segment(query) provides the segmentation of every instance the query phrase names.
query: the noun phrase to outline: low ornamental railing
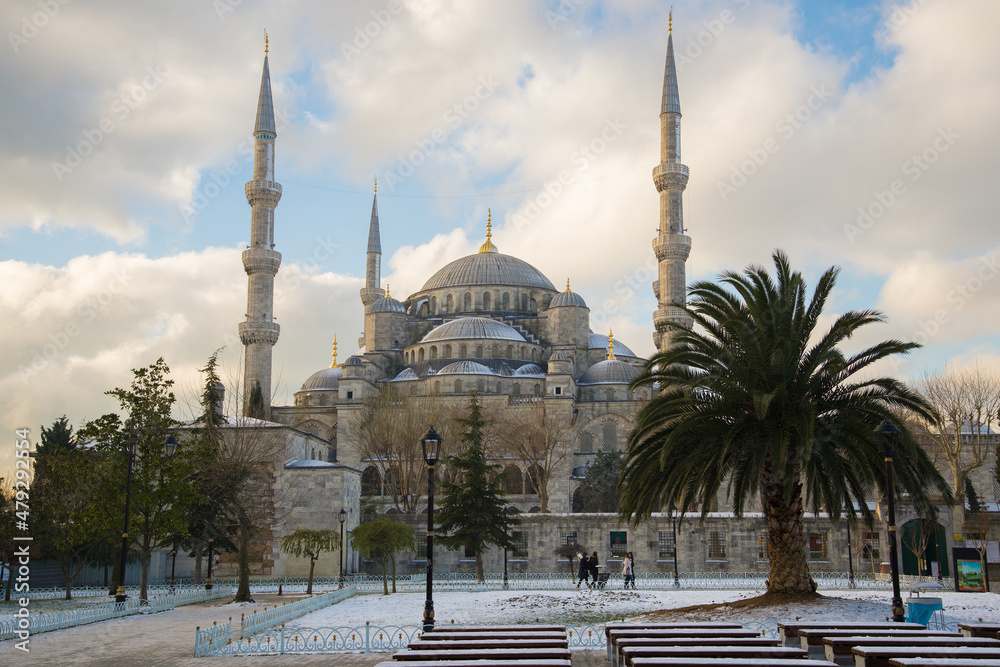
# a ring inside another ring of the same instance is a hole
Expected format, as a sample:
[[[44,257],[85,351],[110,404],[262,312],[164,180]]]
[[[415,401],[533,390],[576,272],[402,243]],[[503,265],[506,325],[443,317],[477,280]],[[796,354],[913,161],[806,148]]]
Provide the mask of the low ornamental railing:
[[[248,616],[242,615],[240,636],[247,636],[278,625],[312,612],[340,602],[354,596],[357,591],[357,587],[352,585],[341,590],[311,597],[307,599],[294,602],[252,613]]]
[[[153,597],[146,601],[131,599],[124,602],[93,605],[55,612],[32,613],[26,617],[14,617],[0,622],[0,641],[20,637],[19,632],[27,631],[31,634],[35,634],[137,614],[155,613],[172,609],[178,606],[231,596],[236,592],[234,588],[226,586],[217,586],[209,591],[203,590]]]
[[[204,584],[195,584],[191,578],[176,580],[172,586],[169,581],[157,581],[148,583],[147,590],[149,596],[169,594],[190,590],[204,588]],[[65,587],[53,587],[37,588],[33,587],[23,596],[33,600],[50,599],[60,599],[65,597]],[[77,598],[101,596],[110,596],[109,586],[82,586],[71,588],[72,597]],[[138,597],[140,590],[140,586],[125,586],[126,593],[131,597]]]

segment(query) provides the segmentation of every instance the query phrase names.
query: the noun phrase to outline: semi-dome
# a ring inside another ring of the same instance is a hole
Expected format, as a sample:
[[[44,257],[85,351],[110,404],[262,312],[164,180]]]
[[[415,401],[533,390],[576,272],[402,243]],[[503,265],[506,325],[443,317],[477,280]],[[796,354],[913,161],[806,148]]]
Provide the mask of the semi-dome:
[[[406,314],[405,306],[399,301],[387,294],[387,295],[375,301],[366,309],[366,314],[379,313],[383,313]]]
[[[609,345],[609,336],[590,332],[589,337],[589,343],[591,348],[604,348],[609,354],[611,351]],[[637,357],[637,355],[627,346],[617,339],[614,339],[614,352],[616,356],[620,356]]]
[[[549,308],[562,307],[587,307],[585,301],[581,296],[570,289],[569,280],[567,280],[566,290],[553,297],[549,304]]]
[[[521,259],[496,252],[482,252],[457,259],[436,272],[423,286],[421,291],[426,291],[444,288],[490,286],[507,286],[555,291],[554,285],[537,269]]]
[[[453,374],[492,375],[496,375],[493,371],[485,365],[475,362],[467,360],[461,360],[444,366],[436,375]]]
[[[514,376],[539,376],[544,375],[544,370],[536,364],[532,363],[528,363],[521,366],[514,372]]]
[[[474,339],[505,340],[521,342],[526,342],[525,338],[514,328],[504,323],[489,318],[477,317],[466,317],[453,320],[439,326],[427,333],[420,342],[429,342],[462,339]]]
[[[579,385],[594,384],[627,384],[638,375],[636,369],[628,363],[615,359],[609,359],[595,364],[588,368],[579,381]]]
[[[333,368],[325,368],[311,375],[303,384],[301,390],[304,391],[329,390],[335,390],[339,388],[339,383],[343,376],[343,370],[339,367]]]
[[[401,372],[392,380],[393,382],[400,381],[406,381],[419,380],[419,376],[412,368],[406,368]]]
[[[550,361],[568,361],[568,357],[564,352],[560,351],[556,351],[555,353],[550,356]]]

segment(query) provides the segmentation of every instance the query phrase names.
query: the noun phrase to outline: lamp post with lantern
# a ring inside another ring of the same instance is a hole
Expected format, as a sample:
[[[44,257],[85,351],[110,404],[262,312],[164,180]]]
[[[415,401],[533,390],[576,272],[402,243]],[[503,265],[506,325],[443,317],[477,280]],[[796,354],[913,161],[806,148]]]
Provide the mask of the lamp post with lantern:
[[[340,568],[340,572],[338,588],[342,588],[344,581],[344,571],[345,549],[344,535],[345,523],[347,516],[347,511],[343,508],[339,511],[340,533],[340,556],[339,560]]]
[[[892,605],[893,622],[905,622],[905,616],[900,592],[895,515],[893,450],[901,431],[890,420],[885,419],[874,431],[880,452],[884,456],[886,483],[887,511],[887,536],[893,592]]]
[[[434,609],[432,592],[433,588],[433,548],[434,528],[433,507],[435,466],[440,459],[442,438],[432,426],[421,439],[422,450],[424,459],[428,467],[427,527],[426,546],[427,553],[426,558],[427,569],[426,578],[426,597],[422,627],[424,632],[428,632],[434,629]]]

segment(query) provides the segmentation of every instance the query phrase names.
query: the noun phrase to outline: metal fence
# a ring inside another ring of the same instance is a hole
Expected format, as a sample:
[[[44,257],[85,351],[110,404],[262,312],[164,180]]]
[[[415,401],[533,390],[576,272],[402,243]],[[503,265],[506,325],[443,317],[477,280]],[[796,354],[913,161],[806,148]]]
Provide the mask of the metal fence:
[[[148,595],[163,595],[198,589],[204,589],[204,584],[195,584],[192,578],[175,580],[172,586],[168,580],[150,581],[147,586]],[[51,599],[60,599],[65,597],[65,586],[33,588],[23,594],[17,596],[34,600]],[[71,588],[72,598],[78,598],[114,595],[109,590],[109,586],[81,586]],[[125,586],[126,593],[131,597],[139,597],[140,586]]]
[[[202,589],[169,595],[153,597],[146,601],[133,599],[120,603],[93,605],[55,612],[32,613],[29,617],[5,619],[0,623],[0,640],[17,638],[19,631],[27,631],[34,634],[138,614],[155,613],[172,609],[177,606],[226,597],[234,594],[235,589],[229,586],[218,586],[209,591]]]
[[[241,620],[240,636],[247,636],[278,625],[306,614],[342,601],[352,597],[358,591],[354,585],[334,592],[314,596],[307,599],[294,602],[252,613],[249,617],[242,615]]]

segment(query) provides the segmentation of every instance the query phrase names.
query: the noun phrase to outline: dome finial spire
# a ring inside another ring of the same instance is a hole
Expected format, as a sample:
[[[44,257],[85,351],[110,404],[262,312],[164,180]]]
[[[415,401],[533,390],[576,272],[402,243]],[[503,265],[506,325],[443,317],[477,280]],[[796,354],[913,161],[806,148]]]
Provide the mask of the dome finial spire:
[[[385,298],[390,298],[390,294],[389,285],[387,282],[385,293]]]
[[[672,6],[671,8],[668,17],[668,35],[672,35]]]
[[[566,292],[570,292],[571,291],[570,284],[570,280],[571,279],[567,278],[566,288],[565,290]]]
[[[609,328],[608,356],[606,360],[615,360],[614,352],[614,348],[613,329]]]
[[[341,367],[337,364],[338,346],[336,333],[334,339],[332,346],[332,362],[329,368],[333,369]]]
[[[491,209],[488,209],[488,216],[487,227],[486,240],[479,249],[479,254],[494,253],[498,253],[498,249],[491,241],[492,232],[491,215]]]
[[[377,195],[377,176],[373,176],[374,182],[374,192],[373,194]]]
[[[269,50],[269,43],[267,31],[265,29],[265,57],[267,57]]]

